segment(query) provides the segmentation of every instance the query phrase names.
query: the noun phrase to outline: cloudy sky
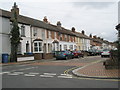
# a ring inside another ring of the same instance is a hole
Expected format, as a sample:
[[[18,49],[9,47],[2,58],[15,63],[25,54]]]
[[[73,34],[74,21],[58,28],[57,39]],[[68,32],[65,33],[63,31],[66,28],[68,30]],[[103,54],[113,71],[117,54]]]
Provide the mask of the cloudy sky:
[[[10,10],[12,6],[15,1],[20,9],[20,14],[22,15],[31,17],[36,19],[43,20],[43,16],[47,16],[48,20],[51,24],[56,24],[57,21],[61,21],[63,27],[70,29],[73,27],[75,27],[77,32],[78,31],[81,32],[81,30],[85,30],[85,32],[88,36],[90,34],[99,36],[105,39],[105,40],[114,41],[117,39],[117,32],[115,29],[115,27],[118,23],[118,0],[43,0],[20,0],[22,1],[16,0],[9,0],[9,3],[8,0],[0,0],[0,8],[6,10],[10,11]]]

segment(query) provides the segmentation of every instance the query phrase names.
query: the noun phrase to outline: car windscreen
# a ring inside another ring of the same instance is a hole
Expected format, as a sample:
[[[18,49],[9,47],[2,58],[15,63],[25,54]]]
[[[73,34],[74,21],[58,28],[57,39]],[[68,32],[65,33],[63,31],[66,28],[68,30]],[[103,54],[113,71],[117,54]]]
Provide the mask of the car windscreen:
[[[61,52],[56,52],[56,54],[62,54],[66,52],[63,51],[59,51]]]

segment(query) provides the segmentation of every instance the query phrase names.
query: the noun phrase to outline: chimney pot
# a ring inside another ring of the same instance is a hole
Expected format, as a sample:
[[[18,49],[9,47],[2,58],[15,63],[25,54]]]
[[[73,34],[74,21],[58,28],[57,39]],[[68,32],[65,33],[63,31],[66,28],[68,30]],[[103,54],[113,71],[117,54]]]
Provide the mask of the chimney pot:
[[[82,32],[83,36],[85,33],[85,31],[83,29]]]
[[[92,34],[90,34],[89,37],[92,38]]]
[[[96,39],[96,36],[94,36],[92,37]]]
[[[61,22],[59,20],[57,23],[58,28],[59,27],[61,27]]]
[[[72,32],[75,32],[75,28],[73,26],[72,28]]]
[[[45,23],[49,23],[48,22],[46,15],[43,20]]]

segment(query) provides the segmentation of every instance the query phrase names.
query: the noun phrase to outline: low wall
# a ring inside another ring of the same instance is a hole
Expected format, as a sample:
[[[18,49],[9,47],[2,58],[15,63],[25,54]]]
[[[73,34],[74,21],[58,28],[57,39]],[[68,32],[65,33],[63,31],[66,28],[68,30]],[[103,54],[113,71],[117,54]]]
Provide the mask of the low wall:
[[[31,56],[27,57],[18,57],[17,59],[18,63],[20,61],[25,61],[34,60],[34,56]]]
[[[34,56],[34,60],[39,60],[43,59],[43,54],[41,53],[35,53]]]
[[[43,59],[52,59],[53,57],[53,53],[44,53],[43,55]]]
[[[36,60],[47,59],[52,59],[53,57],[53,53],[35,53],[34,56],[35,61]]]

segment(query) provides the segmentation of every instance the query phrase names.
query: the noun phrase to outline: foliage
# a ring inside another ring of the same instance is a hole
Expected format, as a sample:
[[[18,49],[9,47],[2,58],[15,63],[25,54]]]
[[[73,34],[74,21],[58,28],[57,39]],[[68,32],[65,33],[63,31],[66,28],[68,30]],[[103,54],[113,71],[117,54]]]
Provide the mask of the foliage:
[[[15,10],[14,11],[14,16],[12,20],[13,20],[12,24],[13,26],[11,32],[11,39],[10,37],[11,43],[11,56],[10,61],[13,62],[17,62],[17,52],[18,44],[19,44],[21,39],[20,36],[18,24],[17,18],[17,14]]]

